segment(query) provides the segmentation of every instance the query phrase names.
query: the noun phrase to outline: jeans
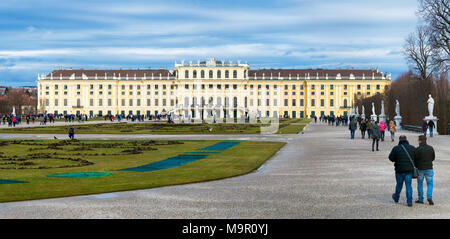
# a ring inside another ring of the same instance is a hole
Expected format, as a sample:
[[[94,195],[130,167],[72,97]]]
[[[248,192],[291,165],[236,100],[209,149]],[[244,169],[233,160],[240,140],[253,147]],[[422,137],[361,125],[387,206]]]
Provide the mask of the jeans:
[[[385,133],[385,131],[380,131],[381,135],[381,141],[384,141]]]
[[[418,201],[419,201],[423,202],[424,198],[423,197],[423,182],[424,178],[426,179],[427,187],[427,199],[432,199],[433,183],[433,181],[434,171],[431,169],[427,170],[419,170],[419,174],[417,180],[418,197]]]
[[[397,185],[396,183],[396,188],[394,196],[394,200],[397,201],[399,200],[400,194],[402,190],[403,184],[404,182],[406,187],[406,192],[407,204],[410,205],[412,204],[412,178],[413,174],[411,173],[395,173]]]
[[[391,140],[394,141],[395,136],[395,132],[391,131],[390,132],[391,136]]]
[[[365,137],[365,130],[361,130],[362,139],[366,138]]]
[[[430,130],[430,137],[433,137],[433,128],[430,127],[429,132]]]
[[[350,130],[351,135],[351,139],[354,139],[355,134],[355,130]]]

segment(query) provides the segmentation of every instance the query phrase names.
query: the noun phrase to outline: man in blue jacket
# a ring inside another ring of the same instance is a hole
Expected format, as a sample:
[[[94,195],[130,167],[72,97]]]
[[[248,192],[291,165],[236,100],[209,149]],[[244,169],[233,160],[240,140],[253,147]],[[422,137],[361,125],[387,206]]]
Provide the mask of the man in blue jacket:
[[[401,191],[402,191],[403,183],[405,183],[406,189],[406,193],[407,203],[409,207],[412,207],[412,178],[414,170],[412,159],[413,160],[415,156],[415,147],[410,145],[407,140],[406,136],[402,135],[399,138],[399,142],[397,146],[394,147],[389,155],[389,160],[394,162],[396,181],[396,190],[392,197],[395,202],[398,203]]]

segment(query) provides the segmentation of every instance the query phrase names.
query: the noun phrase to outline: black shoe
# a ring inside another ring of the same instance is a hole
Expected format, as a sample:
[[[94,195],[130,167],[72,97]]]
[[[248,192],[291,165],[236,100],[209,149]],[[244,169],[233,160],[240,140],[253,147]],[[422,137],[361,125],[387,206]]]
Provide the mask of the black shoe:
[[[395,200],[395,194],[392,194],[392,198],[396,204],[397,202],[398,204],[398,200]]]
[[[424,202],[422,201],[417,200],[417,201],[414,202],[417,204],[424,204]]]
[[[376,151],[379,151],[379,149],[376,149]]]
[[[427,200],[429,203],[429,205],[434,205],[434,203],[432,199],[427,199]]]
[[[408,207],[412,207],[413,205],[412,204],[408,204]]]

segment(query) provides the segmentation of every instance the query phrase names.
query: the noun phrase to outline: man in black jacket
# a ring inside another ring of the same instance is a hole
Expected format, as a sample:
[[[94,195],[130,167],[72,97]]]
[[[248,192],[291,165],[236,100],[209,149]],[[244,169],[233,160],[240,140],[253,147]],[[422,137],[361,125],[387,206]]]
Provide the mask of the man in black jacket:
[[[428,124],[429,134],[430,132],[430,137],[433,137],[433,130],[435,127],[435,125],[433,121],[431,120],[429,120]]]
[[[407,203],[409,207],[412,207],[412,178],[414,169],[412,160],[415,158],[415,147],[410,145],[407,140],[406,136],[402,135],[399,138],[399,144],[393,148],[389,156],[390,161],[394,162],[395,171],[396,179],[396,191],[392,196],[393,200],[397,203],[399,199],[401,191],[402,191],[403,183],[405,183],[406,189],[406,193]]]
[[[415,202],[423,204],[423,181],[425,176],[427,186],[427,200],[431,206],[435,204],[432,199],[433,183],[433,178],[434,174],[432,161],[434,161],[435,157],[435,152],[432,146],[428,145],[426,142],[426,136],[421,135],[419,138],[419,147],[416,148],[416,153],[414,159],[415,165],[418,169],[419,173],[417,180],[418,196],[418,200]]]

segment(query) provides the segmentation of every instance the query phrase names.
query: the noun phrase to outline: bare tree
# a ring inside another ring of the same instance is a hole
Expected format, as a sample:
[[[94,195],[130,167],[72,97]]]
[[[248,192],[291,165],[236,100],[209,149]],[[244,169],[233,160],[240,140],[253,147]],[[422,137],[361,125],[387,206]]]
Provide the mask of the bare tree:
[[[450,54],[450,5],[449,0],[419,0],[420,5],[419,14],[426,24],[427,24],[430,43],[433,49],[433,56],[434,66],[438,68],[442,68],[443,67],[445,71],[449,70]]]
[[[429,33],[427,27],[421,25],[416,28],[416,31],[412,33],[407,37],[406,42],[404,46],[404,54],[409,64],[414,71],[418,73],[418,74],[422,80],[427,80],[432,74],[432,70],[434,66],[432,60],[433,53],[433,49],[431,45],[429,37]]]

